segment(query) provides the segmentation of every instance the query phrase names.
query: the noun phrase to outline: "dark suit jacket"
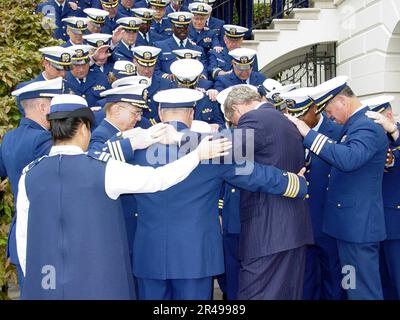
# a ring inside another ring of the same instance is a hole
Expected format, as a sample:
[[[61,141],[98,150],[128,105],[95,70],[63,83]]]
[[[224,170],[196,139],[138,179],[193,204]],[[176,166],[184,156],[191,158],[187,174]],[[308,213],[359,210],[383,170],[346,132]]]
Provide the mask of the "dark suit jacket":
[[[296,248],[313,243],[312,225],[306,201],[299,199],[289,199],[274,195],[256,192],[241,191],[241,233],[239,253],[240,259],[245,260],[261,257]],[[241,117],[238,126],[242,129],[254,129],[254,145],[255,161],[263,164],[272,165],[291,172],[299,172],[305,165],[305,153],[301,136],[295,126],[286,119],[282,114],[269,104],[264,104],[261,108],[247,113]]]

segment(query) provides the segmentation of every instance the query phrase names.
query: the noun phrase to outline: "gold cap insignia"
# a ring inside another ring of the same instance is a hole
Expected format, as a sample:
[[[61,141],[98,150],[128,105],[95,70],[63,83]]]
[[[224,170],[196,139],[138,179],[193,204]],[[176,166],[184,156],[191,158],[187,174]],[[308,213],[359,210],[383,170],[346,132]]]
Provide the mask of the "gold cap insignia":
[[[276,93],[272,95],[272,98],[274,102],[278,103],[284,100],[281,98],[279,93]]]
[[[130,74],[131,74],[135,73],[136,69],[134,65],[130,64],[126,64],[125,67],[126,72]]]
[[[146,52],[143,54],[143,58],[146,60],[150,60],[152,57],[152,56],[151,52]]]
[[[85,52],[81,49],[77,49],[79,50],[76,50],[76,57],[81,58],[79,57],[83,57],[84,53]]]
[[[286,99],[286,104],[288,108],[292,108],[296,106],[296,102],[294,100],[290,99],[288,99],[287,101]]]
[[[68,53],[63,53],[61,56],[61,61],[65,63],[67,63],[71,61],[71,55]]]
[[[78,20],[76,23],[77,28],[83,28],[84,26],[84,22],[82,20]]]

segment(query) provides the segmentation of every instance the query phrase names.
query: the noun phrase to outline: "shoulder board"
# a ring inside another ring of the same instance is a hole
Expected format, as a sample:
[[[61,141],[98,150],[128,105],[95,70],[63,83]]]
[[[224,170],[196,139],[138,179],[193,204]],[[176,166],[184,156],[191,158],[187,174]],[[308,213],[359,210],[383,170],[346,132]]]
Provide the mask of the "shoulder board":
[[[111,157],[111,155],[109,153],[105,152],[103,152],[95,150],[89,150],[87,153],[88,156],[94,159],[105,162],[109,162],[108,161]]]
[[[23,169],[22,173],[25,174],[38,164],[40,161],[47,157],[48,157],[48,155],[44,155],[46,156],[43,156],[33,161],[29,164]]]

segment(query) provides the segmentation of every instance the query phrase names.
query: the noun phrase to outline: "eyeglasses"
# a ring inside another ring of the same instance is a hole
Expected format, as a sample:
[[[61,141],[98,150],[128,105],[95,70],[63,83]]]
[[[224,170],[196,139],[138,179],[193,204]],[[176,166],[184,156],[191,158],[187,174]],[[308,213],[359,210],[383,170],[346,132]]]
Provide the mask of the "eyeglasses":
[[[136,118],[143,115],[143,111],[142,110],[138,111],[133,111],[128,107],[123,107],[128,110],[130,114],[135,116]]]

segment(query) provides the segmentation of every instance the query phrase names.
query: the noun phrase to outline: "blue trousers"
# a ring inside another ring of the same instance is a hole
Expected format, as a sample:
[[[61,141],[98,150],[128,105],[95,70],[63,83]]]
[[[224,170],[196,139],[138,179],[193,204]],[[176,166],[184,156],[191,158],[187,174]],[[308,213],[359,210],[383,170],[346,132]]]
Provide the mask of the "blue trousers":
[[[328,236],[324,236],[315,239],[315,245],[312,245],[307,248],[303,298],[305,300],[345,300],[346,294],[341,285],[342,276],[337,247],[335,239]]]
[[[338,251],[341,264],[342,267],[347,266],[351,266],[355,268],[356,289],[347,289],[347,295],[349,300],[383,300],[383,294],[379,269],[379,242],[369,243],[353,243],[337,240]]]
[[[137,278],[138,292],[138,299],[141,300],[210,300],[212,295],[213,285],[212,277],[205,277],[207,278],[193,279],[171,279],[163,280],[151,279]]]
[[[399,299],[400,295],[400,240],[386,240],[381,243],[381,248],[384,250],[381,253],[384,257],[383,261],[387,264],[386,265],[388,275],[388,279],[390,282],[387,286],[393,286],[397,295],[397,298],[394,294],[390,299]],[[383,286],[385,287],[387,283],[382,282]]]
[[[224,290],[226,294],[227,300],[237,300],[239,276],[240,264],[238,255],[239,247],[239,234],[234,234],[224,233],[223,239],[224,249],[225,267],[224,286]]]

